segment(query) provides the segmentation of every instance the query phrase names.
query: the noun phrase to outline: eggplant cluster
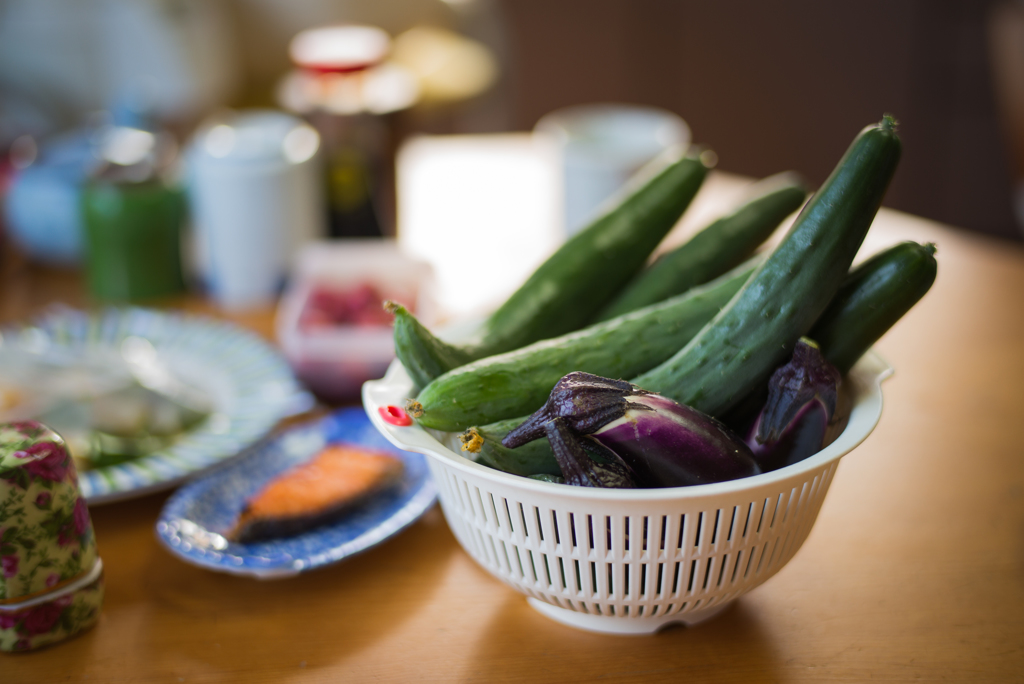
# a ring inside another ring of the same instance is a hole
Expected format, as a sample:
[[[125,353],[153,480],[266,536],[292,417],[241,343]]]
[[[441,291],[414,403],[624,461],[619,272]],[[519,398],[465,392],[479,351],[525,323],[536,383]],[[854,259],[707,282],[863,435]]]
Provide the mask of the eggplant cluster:
[[[768,397],[744,440],[721,422],[701,412],[627,382],[582,372],[567,373],[553,388],[545,405],[502,439],[502,446],[513,449],[544,437],[549,442],[567,485],[619,488],[688,486],[743,478],[797,462],[821,449],[836,412],[840,373],[824,359],[816,344],[805,338],[798,343],[790,362],[776,370],[769,383]]]

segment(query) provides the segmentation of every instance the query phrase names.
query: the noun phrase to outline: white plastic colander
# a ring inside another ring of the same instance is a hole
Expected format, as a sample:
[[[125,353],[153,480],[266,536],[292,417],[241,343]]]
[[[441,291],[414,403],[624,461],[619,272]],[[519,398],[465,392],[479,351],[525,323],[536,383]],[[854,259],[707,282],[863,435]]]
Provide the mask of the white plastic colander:
[[[655,489],[609,490],[565,486],[511,475],[477,464],[446,446],[446,436],[417,426],[399,427],[385,422],[377,409],[391,405],[402,406],[412,392],[412,382],[399,362],[394,362],[383,379],[365,383],[362,401],[374,425],[397,447],[427,455],[445,517],[459,543],[485,570],[526,595],[533,608],[560,622],[591,631],[624,634],[649,634],[671,623],[697,624],[719,612],[727,603],[764,582],[790,560],[807,538],[842,456],[860,444],[879,422],[882,406],[881,382],[893,372],[890,365],[870,351],[844,379],[844,392],[851,406],[848,424],[836,440],[816,455],[791,466],[753,477],[708,485]]]

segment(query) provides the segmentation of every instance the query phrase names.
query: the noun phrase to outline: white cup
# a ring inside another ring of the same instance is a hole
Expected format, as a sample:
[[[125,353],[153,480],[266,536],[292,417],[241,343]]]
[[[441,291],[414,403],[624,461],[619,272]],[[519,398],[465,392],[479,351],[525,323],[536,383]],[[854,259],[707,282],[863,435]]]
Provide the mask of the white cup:
[[[248,110],[221,117],[202,126],[188,150],[188,185],[194,233],[195,269],[216,302],[225,309],[237,310],[270,304],[277,297],[299,247],[325,234],[325,212],[318,152],[320,140],[316,131],[300,119],[274,110]]]
[[[575,233],[592,219],[604,201],[616,193],[636,171],[667,148],[677,146],[684,148],[690,144],[690,131],[685,121],[671,112],[657,108],[617,104],[591,104],[560,109],[546,115],[535,125],[534,134],[549,137],[559,150],[563,171],[565,228],[568,235]]]

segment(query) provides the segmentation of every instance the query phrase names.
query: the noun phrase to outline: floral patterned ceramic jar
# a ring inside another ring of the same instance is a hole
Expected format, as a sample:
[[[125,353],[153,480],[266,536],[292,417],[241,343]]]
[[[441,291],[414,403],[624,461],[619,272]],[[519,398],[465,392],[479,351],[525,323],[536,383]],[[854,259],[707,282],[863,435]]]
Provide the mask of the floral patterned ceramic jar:
[[[102,563],[98,557],[90,517],[84,500],[80,497],[75,467],[62,438],[43,424],[26,421],[0,425],[0,651],[28,650],[63,640],[95,624],[99,617],[103,596]]]

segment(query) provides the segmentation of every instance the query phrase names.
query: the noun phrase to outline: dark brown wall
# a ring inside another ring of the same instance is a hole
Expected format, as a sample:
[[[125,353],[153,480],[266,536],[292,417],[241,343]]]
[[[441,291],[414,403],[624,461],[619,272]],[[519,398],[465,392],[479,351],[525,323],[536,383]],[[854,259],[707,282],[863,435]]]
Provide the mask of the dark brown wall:
[[[1012,216],[1009,164],[996,120],[985,41],[988,1],[947,2],[920,0],[821,0],[686,2],[679,0],[505,0],[502,9],[509,35],[514,127],[528,130],[542,114],[560,107],[584,102],[617,101],[657,105],[677,112],[690,123],[696,141],[716,149],[722,169],[757,177],[793,168],[815,183],[823,181],[858,129],[891,111],[900,120],[904,147],[903,160],[885,203],[889,206],[970,229],[1016,238],[1020,235]]]

